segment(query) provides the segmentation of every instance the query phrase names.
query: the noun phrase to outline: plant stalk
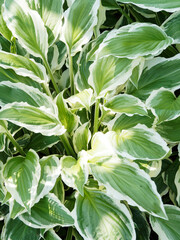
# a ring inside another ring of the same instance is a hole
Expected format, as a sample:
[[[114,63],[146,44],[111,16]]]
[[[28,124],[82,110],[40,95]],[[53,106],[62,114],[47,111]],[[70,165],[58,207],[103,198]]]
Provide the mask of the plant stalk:
[[[55,80],[52,72],[48,62],[47,61],[45,57],[42,57],[43,59],[44,64],[47,70],[53,85],[55,90],[57,94],[60,92]]]
[[[47,95],[51,97],[52,98],[53,98],[48,86],[47,85],[46,83],[43,83],[42,86]]]
[[[6,134],[7,136],[10,140],[16,149],[22,156],[26,156],[26,155],[22,148],[21,147],[14,138],[10,132],[6,129]]]
[[[67,154],[76,158],[76,155],[71,145],[70,144],[68,139],[66,133],[62,135],[61,134],[60,138],[63,144]]]
[[[71,55],[69,51],[68,55],[69,61],[69,67],[70,81],[71,91],[71,95],[74,95],[75,91],[74,80],[73,65],[73,60]]]
[[[69,227],[67,232],[66,239],[64,240],[72,240],[72,227]]]
[[[94,129],[93,134],[95,134],[98,130],[98,123],[99,113],[99,109],[100,99],[97,99],[96,102],[95,107],[94,122]]]

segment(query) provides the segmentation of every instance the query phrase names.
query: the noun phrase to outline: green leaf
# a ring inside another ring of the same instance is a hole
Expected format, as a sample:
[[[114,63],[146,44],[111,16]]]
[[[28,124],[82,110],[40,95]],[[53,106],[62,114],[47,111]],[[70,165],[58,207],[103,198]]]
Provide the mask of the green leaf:
[[[4,8],[3,6],[0,6],[1,11],[0,16],[0,33],[9,41],[11,41],[12,34],[10,30],[8,28],[5,21],[4,22],[3,13],[2,15]]]
[[[98,58],[107,56],[112,55],[116,57],[124,58],[124,57],[132,59],[143,56],[147,56],[151,55],[155,56],[159,54],[170,45],[172,44],[172,38],[168,37],[162,29],[156,25],[148,23],[135,23],[130,25],[124,26],[116,30],[116,29],[109,32],[109,33],[105,38],[100,46],[96,54],[97,54]]]
[[[176,199],[178,203],[179,207],[180,205],[180,165],[176,173],[174,182],[176,186],[177,191],[177,195]]]
[[[61,176],[64,183],[70,187],[71,187],[78,190],[82,196],[83,194],[84,196],[84,184],[87,182],[88,178],[88,170],[86,165],[81,159],[81,157],[77,162],[77,160],[70,156],[65,156],[60,159],[61,166]]]
[[[78,125],[78,121],[79,121],[77,116],[71,112],[66,103],[63,97],[63,92],[61,92],[58,96],[57,95],[56,102],[58,109],[59,115],[58,113],[59,119],[65,127],[70,134],[74,129],[76,129]]]
[[[19,204],[15,199],[11,197],[9,200],[9,208],[10,218],[14,219],[18,217],[20,215],[25,212],[27,212],[26,208]]]
[[[19,126],[27,128],[27,129],[36,133],[40,133],[47,136],[58,135],[62,135],[66,131],[64,127],[54,114],[48,109],[44,107],[39,108],[31,106],[26,103],[14,103],[12,104],[8,104],[0,110],[0,119],[9,121]]]
[[[168,36],[172,37],[174,39],[174,43],[180,43],[180,31],[179,27],[180,17],[180,11],[179,11],[177,12],[176,12],[171,15],[170,16],[163,24],[162,27]]]
[[[73,142],[74,148],[77,153],[81,151],[82,150],[86,150],[88,149],[88,145],[91,138],[91,133],[89,129],[89,123],[85,123],[79,127],[75,132],[73,136]]]
[[[179,227],[180,225],[180,210],[178,207],[170,205],[165,205],[166,215],[167,213],[168,219],[169,220],[166,220],[158,218],[151,216],[150,220],[153,230],[158,234],[159,238],[159,240],[178,240],[180,237]]]
[[[134,240],[136,239],[134,227],[131,217],[126,207],[122,204],[114,200],[109,197],[104,193],[96,190],[97,189],[90,189],[86,188],[84,197],[78,195],[75,206],[76,222],[76,227],[84,239],[88,239],[99,240],[99,239],[106,240],[116,239],[129,240]]]
[[[72,5],[67,10],[64,14],[64,22],[62,30],[62,34],[61,38],[63,42],[65,42],[68,48],[71,55],[75,55],[77,52],[81,51],[82,45],[88,43],[91,38],[93,34],[93,29],[94,27],[97,23],[97,12],[100,5],[100,1],[98,0],[86,0],[80,1],[82,0],[77,0],[72,3]],[[82,9],[86,9],[83,12]]]
[[[44,66],[39,63],[36,63],[33,59],[29,59],[25,57],[18,55],[10,53],[4,52],[5,51],[0,51],[0,67],[4,68],[5,69],[10,69],[14,70],[17,74],[22,76],[25,77],[29,77],[35,81],[40,83],[47,82],[48,82],[48,76],[46,75],[46,71],[44,67]]]
[[[0,152],[3,152],[5,149],[5,142],[6,138],[4,133],[1,133],[1,126],[0,129]]]
[[[179,0],[170,0],[172,1],[164,0],[150,0],[152,1],[146,0],[117,0],[118,2],[125,3],[131,3],[136,5],[142,8],[148,9],[156,12],[164,10],[168,12],[174,12],[180,10],[180,4]]]
[[[24,207],[29,211],[32,206],[36,196],[36,193],[40,176],[40,171],[39,158],[37,154],[32,150],[31,150],[27,153],[26,157],[19,156],[10,158],[4,167],[3,174],[5,182],[6,189],[10,192],[13,197],[18,203]]]
[[[41,158],[39,162],[41,167],[41,172],[39,182],[37,189],[36,200],[35,198],[35,203],[39,202],[39,200],[49,193],[53,188],[56,182],[56,180],[60,174],[60,165],[58,157],[57,157],[54,155],[49,155],[49,156]]]
[[[16,38],[17,38],[19,42],[28,52],[37,57],[41,57],[45,58],[47,57],[48,45],[48,35],[45,27],[43,22],[41,18],[37,12],[30,9],[26,1],[25,0],[21,0],[21,3],[17,0],[6,0],[5,3],[5,8],[3,14],[4,20],[5,20],[8,27]]]
[[[155,58],[146,62],[145,67],[145,69],[139,80],[138,85],[138,89],[134,89],[132,92],[133,95],[140,98],[141,99],[145,99],[150,95],[153,90],[157,90],[163,87],[170,90],[175,90],[179,89],[180,85],[180,81],[179,77],[180,71],[180,54],[178,54],[174,57],[168,59],[164,58]]]
[[[61,23],[62,19],[63,7],[64,0],[45,0],[47,1],[41,0],[30,0],[30,6],[33,6],[33,9],[37,11],[42,19],[47,29],[48,35],[48,41],[49,45],[52,45],[57,39],[61,29]]]
[[[48,230],[45,234],[44,239],[47,240],[61,240],[61,238],[57,235],[53,229]]]
[[[166,139],[166,141],[173,143],[180,142],[180,117],[179,117],[175,119],[170,121],[167,121],[157,125],[156,127],[156,131],[165,139]]]
[[[23,214],[19,217],[21,221],[22,221],[29,226],[31,226],[34,228],[41,228],[39,229],[48,228],[52,228],[59,225],[62,226],[70,226],[74,224],[74,221],[69,211],[59,200],[55,195],[51,193],[50,195],[50,193],[47,195],[36,204],[35,204],[31,210],[31,214],[25,213]]]
[[[119,58],[112,56],[107,57],[99,59],[98,57],[90,67],[90,75],[88,81],[88,82],[93,88],[95,90],[96,96],[101,97],[103,97],[108,91],[116,89],[116,87],[125,83],[131,75],[134,68],[139,64],[140,58],[138,59],[132,60],[125,58]]]
[[[146,105],[158,119],[158,123],[165,121],[173,120],[174,119],[180,116],[180,96],[176,98],[176,97],[173,92],[170,91],[163,88],[161,88],[161,89],[153,91],[150,96],[146,101]]]
[[[115,97],[109,99],[105,104],[105,106],[108,110],[109,109],[115,113],[125,113],[128,115],[138,114],[139,115],[147,115],[147,111],[145,107],[145,104],[142,102],[137,98],[131,95],[125,94],[121,94],[114,96]]]
[[[142,170],[140,170],[136,164],[127,161],[123,161],[115,156],[104,157],[96,157],[90,160],[89,161],[91,171],[94,177],[102,184],[106,187],[108,193],[117,199],[121,200],[125,200],[131,205],[136,206],[142,211],[146,211],[151,214],[159,217],[166,218],[165,212],[161,198],[156,188],[155,183],[151,180],[149,175]]]
[[[33,228],[28,226],[21,221],[17,218],[15,219],[10,219],[6,220],[6,221],[1,237],[5,240],[39,240],[40,238],[40,230],[38,229]]]

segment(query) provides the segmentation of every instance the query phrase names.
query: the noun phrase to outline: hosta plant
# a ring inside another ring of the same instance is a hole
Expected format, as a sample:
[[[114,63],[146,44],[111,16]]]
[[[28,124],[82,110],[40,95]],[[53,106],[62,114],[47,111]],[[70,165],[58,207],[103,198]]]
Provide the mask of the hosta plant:
[[[1,0],[0,31],[0,158],[0,224],[2,240],[84,240],[146,240],[150,239],[173,240],[180,240],[180,164],[179,160],[180,150],[180,98],[179,94],[180,82],[180,0],[163,1],[135,0],[110,0]]]

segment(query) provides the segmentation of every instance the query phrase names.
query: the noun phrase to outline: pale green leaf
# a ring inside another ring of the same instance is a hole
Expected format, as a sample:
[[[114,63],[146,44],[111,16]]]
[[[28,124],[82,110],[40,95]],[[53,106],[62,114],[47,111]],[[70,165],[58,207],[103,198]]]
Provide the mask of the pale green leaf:
[[[21,221],[17,218],[15,219],[7,219],[5,223],[1,237],[2,237],[2,240],[38,240],[40,239],[40,230],[38,229],[33,228],[28,226]]]
[[[79,119],[78,120],[78,116],[77,116],[71,112],[66,103],[63,97],[63,92],[62,92],[57,96],[56,101],[56,106],[57,104],[59,114],[58,115],[61,122],[65,127],[70,134],[74,129],[76,129],[77,128]]]
[[[62,34],[61,38],[66,44],[68,48],[71,55],[75,55],[77,52],[81,51],[82,45],[88,43],[91,38],[93,34],[93,29],[96,24],[97,24],[97,12],[100,5],[100,1],[98,0],[86,0],[80,1],[82,0],[77,0],[72,3],[72,4],[66,11],[64,14],[64,22],[61,35]]]
[[[180,54],[177,54],[177,55],[171,58],[165,59],[167,58],[155,58],[146,62],[145,67],[145,69],[140,78],[138,84],[138,88],[133,90],[135,91],[130,93],[142,99],[145,99],[150,95],[153,90],[157,90],[163,87],[170,90],[175,90],[179,89],[180,85],[180,80],[179,76],[180,72]]]
[[[165,205],[166,215],[167,213],[168,220],[157,218],[151,216],[150,220],[153,230],[158,234],[159,238],[159,240],[176,240],[180,239],[180,234],[179,230],[180,222],[180,210],[178,207],[171,205]]]
[[[91,138],[91,133],[89,129],[89,123],[85,123],[79,127],[75,132],[73,136],[73,142],[74,148],[77,153],[81,151],[82,150],[86,150],[88,149],[88,145]]]
[[[145,107],[145,104],[139,100],[139,99],[131,95],[125,94],[119,94],[114,97],[109,99],[105,104],[105,107],[115,113],[125,113],[128,115],[138,114],[139,115],[147,115],[147,111]]]
[[[10,192],[12,196],[18,203],[24,207],[29,211],[32,206],[36,196],[36,193],[40,176],[40,171],[39,158],[37,154],[32,150],[31,150],[27,153],[26,157],[19,156],[10,158],[7,163],[6,163],[4,168],[3,173],[6,189]]]
[[[146,101],[146,105],[158,119],[158,123],[160,122],[172,120],[180,116],[180,96],[176,98],[176,97],[173,92],[170,91],[163,88],[161,88],[161,89],[153,91],[150,96]]]
[[[8,27],[16,38],[17,38],[19,42],[24,48],[28,50],[28,52],[37,57],[47,58],[48,44],[48,35],[46,29],[42,20],[40,16],[37,12],[30,9],[26,1],[24,0],[19,1],[17,0],[6,0],[5,3],[5,8],[3,14],[4,20],[5,20]]]
[[[86,188],[84,198],[80,195],[77,196],[75,207],[76,225],[75,225],[78,230],[85,240],[91,239],[96,240],[110,240],[115,239],[130,240],[134,240],[136,239],[134,227],[131,217],[125,205],[113,200],[104,193],[96,190],[97,189],[90,189]]]
[[[90,75],[88,81],[88,83],[92,86],[95,91],[96,96],[101,97],[99,96],[103,97],[108,91],[116,89],[116,87],[123,84],[128,80],[131,75],[134,68],[139,64],[140,58],[138,59],[132,60],[125,58],[119,58],[113,56],[109,56],[99,59],[98,57],[90,67]]]
[[[141,74],[142,74],[145,62],[145,58],[142,57],[140,61],[139,65],[138,65],[134,68],[131,76],[129,80],[130,80],[133,85],[137,88],[138,88],[138,84]]]
[[[9,121],[21,127],[24,127],[31,131],[35,132],[36,133],[40,133],[47,136],[58,135],[62,135],[66,131],[64,127],[58,119],[56,115],[55,115],[45,107],[41,107],[39,108],[31,106],[26,103],[15,103],[11,104],[8,104],[0,110],[0,119]]]
[[[155,56],[159,54],[170,45],[172,44],[172,38],[168,37],[162,29],[156,25],[148,23],[135,23],[130,25],[124,26],[116,30],[116,29],[109,32],[109,33],[105,38],[99,48],[96,54],[99,58],[111,55],[122,58],[126,57],[132,59],[142,56],[147,56],[151,55]]]
[[[17,74],[22,76],[25,77],[29,77],[33,79],[35,81],[40,83],[47,82],[48,82],[48,76],[46,75],[46,71],[44,67],[44,66],[39,63],[36,63],[33,59],[29,59],[25,57],[18,55],[10,53],[4,52],[5,51],[0,51],[0,67],[4,68],[5,69],[10,69],[14,70]]]
[[[81,157],[77,162],[77,160],[70,156],[65,156],[60,159],[61,166],[61,176],[64,183],[70,187],[71,187],[78,190],[81,194],[82,196],[84,193],[84,185],[87,181],[88,177],[88,172],[87,167],[81,159]]]
[[[2,5],[0,8],[1,9],[0,18],[0,33],[9,41],[11,41],[12,34],[10,30],[8,28],[5,21],[4,20],[3,16],[2,12],[3,14],[3,9],[4,9]]]
[[[152,1],[146,0],[117,0],[118,2],[125,3],[131,3],[136,5],[140,7],[141,8],[143,8],[151,10],[155,12],[158,12],[164,10],[168,12],[174,12],[180,10],[180,4],[179,0],[170,0],[172,1],[164,0],[150,0]]]
[[[36,204],[35,204],[31,210],[31,214],[25,213],[23,214],[19,217],[21,221],[22,221],[29,226],[31,226],[34,228],[41,228],[39,229],[46,228],[52,228],[59,225],[62,226],[70,226],[74,224],[74,221],[69,211],[60,201],[55,195],[51,193],[50,195],[50,193],[47,195]]]
[[[164,218],[166,217],[162,201],[158,192],[157,191],[155,184],[150,178],[150,176],[142,170],[140,170],[136,164],[127,161],[123,161],[117,157],[113,156],[108,157],[96,157],[90,160],[89,160],[91,171],[94,177],[102,184],[106,187],[108,193],[117,199],[122,200],[126,200],[129,204],[134,206],[138,206],[141,211],[146,211],[152,215]]]
[[[180,29],[179,25],[180,19],[180,11],[179,11],[177,12],[176,12],[171,15],[170,16],[163,24],[162,27],[168,36],[172,37],[174,39],[174,43],[180,43]]]

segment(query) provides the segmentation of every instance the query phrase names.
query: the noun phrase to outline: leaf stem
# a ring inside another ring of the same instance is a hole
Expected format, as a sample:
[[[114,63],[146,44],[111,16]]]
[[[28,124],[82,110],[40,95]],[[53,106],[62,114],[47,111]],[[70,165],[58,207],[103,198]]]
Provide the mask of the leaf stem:
[[[7,128],[6,130],[6,134],[7,136],[10,140],[16,149],[21,155],[26,156],[25,152],[23,150],[17,142],[12,135],[8,130]]]
[[[73,66],[73,62],[72,57],[70,53],[70,50],[68,54],[69,62],[69,67],[70,81],[71,91],[71,95],[74,95],[75,90],[74,83],[74,79]]]
[[[62,135],[61,134],[60,138],[63,144],[67,154],[76,158],[76,155],[71,145],[70,144],[70,143],[67,137],[66,133]]]
[[[83,240],[83,239],[75,229],[73,229],[73,234],[72,232],[73,236],[77,239],[75,240]]]
[[[97,99],[96,102],[95,107],[94,122],[94,130],[93,134],[95,134],[98,130],[98,123],[99,113],[99,109],[100,99]]]
[[[47,87],[47,83],[43,83],[42,86],[47,95],[51,97],[52,98],[53,98],[48,86]]]
[[[48,62],[45,57],[42,57],[43,61],[49,75],[55,90],[57,94],[60,92],[55,80],[52,72]]]
[[[67,232],[66,239],[64,240],[72,240],[72,227],[69,227]]]
[[[125,16],[128,22],[128,23],[132,23],[133,22],[131,18],[129,16],[125,11],[126,10],[123,10],[120,6],[119,9],[118,9],[121,14]]]

